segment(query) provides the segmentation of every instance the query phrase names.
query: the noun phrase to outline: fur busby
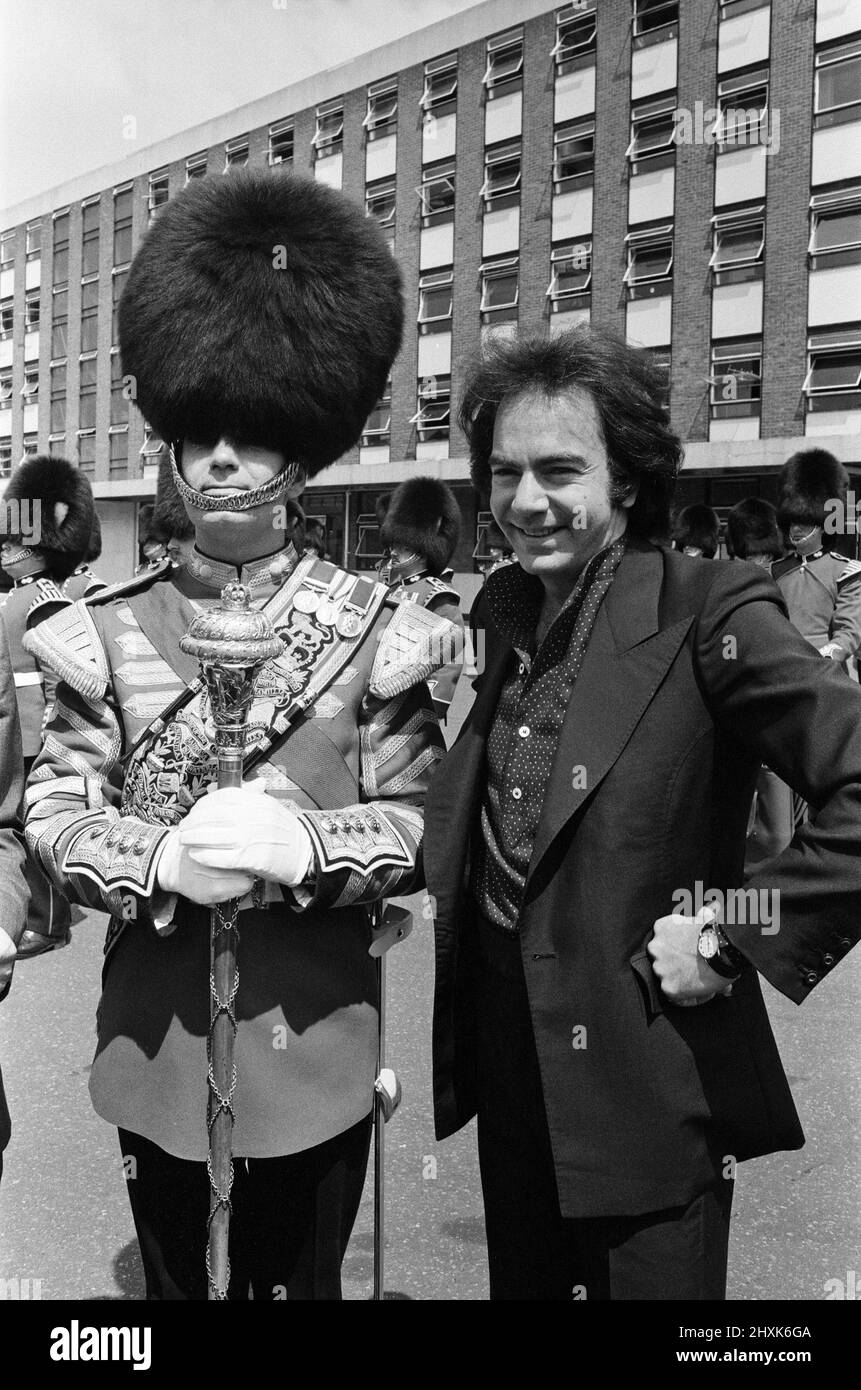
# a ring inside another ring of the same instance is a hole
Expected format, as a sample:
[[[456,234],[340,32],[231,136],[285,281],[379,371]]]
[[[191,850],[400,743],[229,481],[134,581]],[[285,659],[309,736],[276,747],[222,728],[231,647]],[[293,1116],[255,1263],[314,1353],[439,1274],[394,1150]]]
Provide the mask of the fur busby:
[[[375,501],[374,508],[378,523],[381,527],[385,519],[393,495],[392,491],[388,491],[379,495]]]
[[[194,534],[194,529],[175,485],[169,456],[163,451],[159,463],[156,493],[153,509],[151,526],[153,535],[165,543],[174,537],[180,540],[190,539]]]
[[[68,577],[85,558],[89,547],[95,512],[92,490],[88,478],[72,463],[62,458],[47,456],[33,456],[25,459],[13,473],[5,490],[4,502],[29,500],[32,505],[39,504],[37,539],[32,546],[46,557],[50,574],[59,580]],[[35,528],[37,524],[35,508],[30,514]]]
[[[89,543],[84,557],[84,561],[89,564],[94,562],[100,558],[102,549],[102,538],[100,520],[96,511],[94,510]]]
[[[149,423],[167,442],[188,439],[206,445],[222,436],[278,451],[313,476],[347,451],[358,438],[367,417],[382,393],[400,343],[403,315],[400,274],[381,230],[352,199],[320,183],[280,171],[243,169],[227,178],[216,175],[193,181],[161,210],[137,251],[119,307],[119,331],[123,372],[134,379],[137,403]]]
[[[777,511],[771,503],[756,497],[749,497],[740,502],[730,510],[727,516],[726,531],[727,550],[731,556],[742,560],[760,554],[771,555],[776,558],[782,555],[784,547],[777,520]]]
[[[784,465],[779,478],[778,517],[779,523],[785,531],[794,523],[824,526],[826,503],[833,502],[843,504],[849,480],[846,470],[834,456],[823,449],[815,448],[798,452],[790,457]]]
[[[673,543],[679,551],[689,547],[700,549],[705,558],[713,559],[716,554],[719,542],[720,527],[719,518],[711,507],[698,503],[687,506],[678,513],[673,526]]]
[[[424,557],[431,574],[438,576],[447,567],[459,539],[461,519],[460,511],[453,492],[447,484],[431,477],[421,476],[408,479],[394,490],[380,529],[381,540],[385,546],[399,545],[414,550]]]

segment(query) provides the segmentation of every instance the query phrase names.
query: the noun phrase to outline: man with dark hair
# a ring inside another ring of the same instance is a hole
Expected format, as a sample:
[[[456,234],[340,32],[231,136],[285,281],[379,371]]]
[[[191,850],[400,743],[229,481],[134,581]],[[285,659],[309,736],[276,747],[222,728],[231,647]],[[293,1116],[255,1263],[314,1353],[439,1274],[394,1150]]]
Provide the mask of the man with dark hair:
[[[468,375],[461,410],[476,484],[489,483],[491,511],[516,555],[485,580],[486,658],[471,715],[431,786],[426,803],[424,865],[437,936],[434,1036],[436,1126],[443,1139],[476,1115],[493,1299],[723,1299],[730,1211],[736,1161],[803,1144],[803,1136],[760,993],[757,970],[798,1003],[857,940],[861,890],[861,693],[796,634],[767,575],[721,560],[702,566],[649,541],[664,531],[681,447],[659,402],[660,383],[645,354],[594,328],[558,337],[497,343]],[[764,761],[810,794],[818,815],[770,870],[741,893],[747,820],[758,764]]]
[[[720,530],[719,518],[713,509],[704,504],[693,504],[681,510],[675,519],[673,530],[673,543],[675,549],[691,557],[698,558],[714,559],[718,549]]]

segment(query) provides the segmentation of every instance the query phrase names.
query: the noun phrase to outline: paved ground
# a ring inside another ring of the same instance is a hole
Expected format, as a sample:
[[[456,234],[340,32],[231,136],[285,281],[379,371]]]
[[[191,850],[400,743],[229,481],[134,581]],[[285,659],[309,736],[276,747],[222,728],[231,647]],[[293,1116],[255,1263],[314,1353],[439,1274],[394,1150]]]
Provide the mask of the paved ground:
[[[115,1133],[92,1113],[87,1093],[87,1078],[93,1047],[104,918],[91,913],[76,929],[72,948],[18,968],[11,993],[0,1009],[0,1053],[15,1129],[0,1190],[0,1278],[41,1279],[42,1298],[140,1299],[142,1279]],[[741,1165],[731,1251],[730,1298],[822,1300],[825,1282],[861,1270],[858,1212],[859,1171],[858,1114],[861,954],[855,953],[799,1009],[767,988],[769,1011],[808,1137],[803,1151]],[[439,1146],[433,1136],[430,1101],[429,1038],[433,968],[430,924],[421,921],[419,898],[406,901],[419,909],[412,938],[389,956],[389,1059],[401,1075],[406,1099],[387,1131],[388,1243],[386,1286],[389,1297],[416,1300],[482,1300],[487,1297],[483,1229],[473,1128]],[[345,1297],[360,1301],[370,1296],[372,1263],[370,1183],[344,1267]]]

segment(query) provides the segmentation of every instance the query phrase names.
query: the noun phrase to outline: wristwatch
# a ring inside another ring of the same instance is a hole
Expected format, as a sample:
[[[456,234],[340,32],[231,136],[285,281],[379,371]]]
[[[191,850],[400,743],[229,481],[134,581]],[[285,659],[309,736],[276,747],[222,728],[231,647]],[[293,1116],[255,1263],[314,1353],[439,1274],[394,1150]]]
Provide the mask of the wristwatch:
[[[745,962],[741,953],[731,944],[719,925],[712,922],[705,924],[700,931],[697,946],[698,953],[715,973],[727,979],[734,979],[738,977]]]

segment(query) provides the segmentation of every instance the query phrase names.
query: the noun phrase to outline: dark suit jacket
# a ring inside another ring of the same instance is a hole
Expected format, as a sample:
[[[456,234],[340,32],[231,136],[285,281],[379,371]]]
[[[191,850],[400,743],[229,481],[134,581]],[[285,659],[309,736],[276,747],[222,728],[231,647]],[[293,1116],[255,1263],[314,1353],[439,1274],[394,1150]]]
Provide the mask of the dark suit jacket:
[[[17,944],[24,930],[29,895],[23,872],[25,854],[19,819],[23,790],[23,770],[20,729],[11,660],[3,628],[0,623],[0,925]],[[10,1122],[0,1073],[0,1152],[7,1145],[10,1134]]]
[[[818,656],[788,622],[779,592],[769,577],[742,563],[707,562],[632,541],[599,614],[564,720],[529,868],[520,923],[521,950],[563,1214],[570,1217],[632,1214],[684,1203],[722,1172],[727,1156],[742,1159],[803,1144],[803,1135],[768,1021],[756,971],[798,1003],[857,939],[861,900],[861,692],[836,665]],[[435,902],[437,976],[434,1025],[435,1099],[438,1138],[452,1134],[475,1114],[472,908],[465,889],[485,772],[485,750],[510,646],[492,626],[488,629],[486,665],[469,719],[432,783],[426,805],[424,855],[428,890]],[[665,1002],[645,949],[655,920],[676,909],[679,890],[731,889],[742,884],[746,822],[759,761],[771,766],[811,802],[816,816],[783,855],[746,887],[778,893],[779,931],[768,933],[759,924],[730,926],[728,933],[752,963],[728,997],[691,1009]],[[586,1048],[572,1046],[573,1028],[586,1026]]]

